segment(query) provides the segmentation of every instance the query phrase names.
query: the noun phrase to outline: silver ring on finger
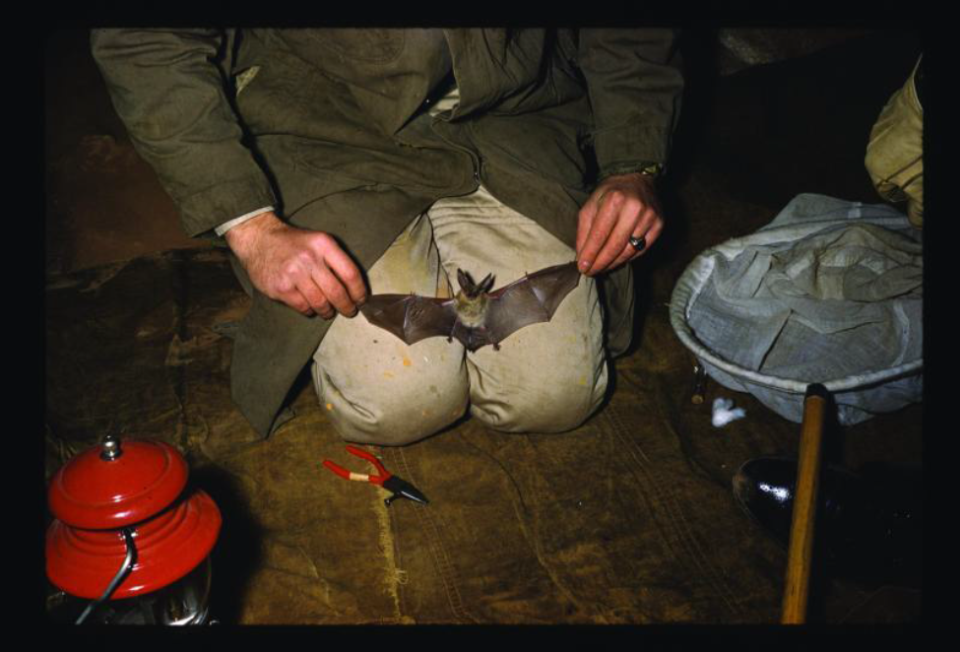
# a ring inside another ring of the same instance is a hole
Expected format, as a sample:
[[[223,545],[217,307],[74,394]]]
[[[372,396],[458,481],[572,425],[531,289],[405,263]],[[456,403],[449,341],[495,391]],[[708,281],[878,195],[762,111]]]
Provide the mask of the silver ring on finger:
[[[644,236],[631,236],[629,239],[629,243],[638,253],[643,251],[646,247],[646,241]]]

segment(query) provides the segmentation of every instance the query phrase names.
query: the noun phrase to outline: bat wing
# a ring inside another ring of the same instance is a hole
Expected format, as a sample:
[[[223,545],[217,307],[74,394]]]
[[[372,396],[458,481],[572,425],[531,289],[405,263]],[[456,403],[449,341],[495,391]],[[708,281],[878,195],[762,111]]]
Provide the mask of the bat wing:
[[[486,334],[491,343],[496,344],[517,330],[531,324],[550,321],[558,307],[566,297],[579,283],[580,275],[575,262],[546,268],[528,275],[490,294],[491,301],[485,325]]]
[[[436,336],[450,336],[457,321],[454,299],[440,299],[413,295],[391,294],[371,295],[360,309],[370,323],[390,332],[408,344],[412,344],[426,338]]]

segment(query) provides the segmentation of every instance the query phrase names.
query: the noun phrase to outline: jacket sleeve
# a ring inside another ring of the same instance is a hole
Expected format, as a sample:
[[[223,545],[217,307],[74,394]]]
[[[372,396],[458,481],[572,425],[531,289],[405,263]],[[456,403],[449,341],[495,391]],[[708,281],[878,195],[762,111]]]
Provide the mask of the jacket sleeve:
[[[214,228],[238,216],[277,203],[269,180],[249,149],[242,143],[243,131],[226,93],[224,75],[215,61],[226,37],[222,30],[96,29],[91,34],[92,53],[103,75],[115,108],[126,127],[137,151],[155,170],[161,183],[179,210],[183,229],[188,236],[214,237]]]
[[[673,131],[678,118],[684,82],[680,66],[680,57],[676,47],[676,32],[668,29],[581,29],[579,41],[579,65],[586,81],[594,117],[593,142],[601,178],[614,174],[636,171],[652,163],[664,165],[667,161]]]

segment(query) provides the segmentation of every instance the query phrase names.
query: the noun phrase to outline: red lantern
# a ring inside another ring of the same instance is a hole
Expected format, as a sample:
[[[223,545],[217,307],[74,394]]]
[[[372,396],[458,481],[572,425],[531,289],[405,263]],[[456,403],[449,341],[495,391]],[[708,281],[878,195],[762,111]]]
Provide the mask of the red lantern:
[[[101,445],[79,454],[58,471],[49,488],[49,506],[55,519],[46,532],[46,565],[49,581],[71,597],[75,610],[78,598],[94,600],[77,622],[100,612],[93,620],[112,623],[199,624],[207,618],[210,571],[209,556],[219,533],[222,518],[214,501],[202,490],[187,491],[188,466],[182,456],[171,446],[159,441],[125,440],[107,436]]]

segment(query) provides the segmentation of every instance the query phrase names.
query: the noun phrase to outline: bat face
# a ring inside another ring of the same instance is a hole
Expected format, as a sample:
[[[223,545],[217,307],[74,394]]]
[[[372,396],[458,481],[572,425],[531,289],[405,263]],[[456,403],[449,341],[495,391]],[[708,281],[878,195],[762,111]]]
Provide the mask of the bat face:
[[[456,337],[470,352],[490,343],[497,350],[501,341],[517,330],[531,324],[550,321],[565,297],[578,285],[580,276],[575,262],[546,268],[530,274],[491,293],[494,277],[488,274],[480,283],[475,283],[470,275],[462,270],[458,270],[458,279],[461,289],[453,299],[441,299],[411,295],[385,294],[371,296],[361,310],[370,323],[389,331],[409,344],[433,336]]]
[[[475,297],[471,297],[461,292],[456,297],[454,306],[461,323],[468,327],[474,328],[483,326],[487,311],[490,305],[490,295],[485,293]]]
[[[458,268],[458,279],[461,289],[456,295],[454,307],[461,323],[468,328],[478,328],[483,326],[487,310],[490,305],[490,290],[494,281],[493,275],[489,274],[478,284],[474,282],[470,274]]]

